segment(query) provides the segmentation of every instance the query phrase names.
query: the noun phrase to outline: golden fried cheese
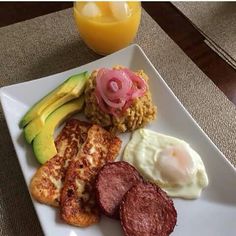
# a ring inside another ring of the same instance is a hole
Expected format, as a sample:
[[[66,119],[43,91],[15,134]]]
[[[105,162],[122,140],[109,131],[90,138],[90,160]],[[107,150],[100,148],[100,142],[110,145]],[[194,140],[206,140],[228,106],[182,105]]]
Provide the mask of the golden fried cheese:
[[[56,155],[39,168],[33,177],[30,184],[30,190],[33,197],[38,201],[42,203],[54,206],[59,206],[60,192],[63,185],[64,180],[66,171],[68,166],[70,162],[77,154],[87,137],[87,132],[91,125],[85,122],[80,121],[76,119],[70,119],[66,124],[56,139],[55,143],[58,153],[57,155]]]
[[[93,125],[88,132],[87,138],[76,158],[75,156],[71,162],[67,171],[63,188],[62,187],[60,202],[61,218],[68,223],[76,226],[85,227],[98,222],[100,218],[98,208],[95,199],[94,182],[97,174],[101,167],[108,162],[114,160],[118,154],[121,146],[121,142],[119,138],[116,137],[98,125]]]

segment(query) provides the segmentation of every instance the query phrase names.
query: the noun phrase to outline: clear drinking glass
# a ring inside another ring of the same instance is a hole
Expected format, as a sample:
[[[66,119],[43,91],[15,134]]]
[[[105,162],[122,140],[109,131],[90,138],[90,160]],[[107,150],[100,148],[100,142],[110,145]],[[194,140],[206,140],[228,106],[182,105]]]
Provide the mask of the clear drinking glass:
[[[118,50],[129,45],[135,37],[140,23],[141,13],[141,6],[140,2],[133,1],[131,2],[118,2],[114,1],[110,2],[89,2],[79,1],[74,3],[74,17],[81,37],[90,49],[101,55],[106,55]]]

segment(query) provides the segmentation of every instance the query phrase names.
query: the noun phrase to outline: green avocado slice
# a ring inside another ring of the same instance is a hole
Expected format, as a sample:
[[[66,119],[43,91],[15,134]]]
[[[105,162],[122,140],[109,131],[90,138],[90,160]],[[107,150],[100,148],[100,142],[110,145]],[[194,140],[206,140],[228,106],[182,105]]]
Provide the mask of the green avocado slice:
[[[66,95],[72,91],[77,85],[81,80],[86,79],[86,81],[88,77],[88,73],[87,71],[82,73],[71,76],[60,85],[44,97],[34,105],[31,108],[24,116],[21,120],[19,125],[21,129],[27,125],[27,124],[35,118],[41,115],[45,108],[46,108],[54,103],[58,100]],[[57,108],[56,106],[55,109]]]
[[[69,92],[65,96],[61,97],[53,103],[49,105],[41,112],[40,116],[38,116],[31,121],[24,129],[24,134],[25,138],[28,143],[31,143],[36,136],[41,130],[43,127],[45,123],[45,121],[50,114],[59,107],[71,100],[77,98],[83,93],[87,79],[88,79],[88,74],[82,73],[83,74],[76,75],[77,79],[77,83],[73,89]]]
[[[78,112],[83,108],[84,101],[84,97],[83,94],[80,98],[76,99],[73,100],[63,105],[56,110],[52,113],[49,116],[46,120],[44,125],[39,134],[34,138],[33,143],[33,147],[34,153],[38,161],[42,164],[43,164],[48,160],[57,154],[57,152],[54,141],[54,132],[57,126],[70,116]]]

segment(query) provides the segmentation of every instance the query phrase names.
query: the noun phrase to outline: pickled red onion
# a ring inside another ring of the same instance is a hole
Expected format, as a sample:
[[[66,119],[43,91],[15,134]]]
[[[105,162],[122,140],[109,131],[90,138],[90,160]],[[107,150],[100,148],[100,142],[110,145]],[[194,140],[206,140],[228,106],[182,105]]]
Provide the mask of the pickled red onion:
[[[117,83],[113,81],[112,80],[109,84],[109,89],[113,90],[111,91],[113,92],[117,92],[119,89],[119,87]]]
[[[112,107],[108,107],[105,103],[104,101],[97,90],[95,90],[96,96],[97,101],[100,108],[103,112],[111,114],[115,116],[118,116],[120,114],[120,110],[118,110]]]
[[[108,110],[107,106],[101,96],[97,89],[96,88],[95,93],[97,101],[98,104],[102,111],[106,113],[109,113],[109,108]]]
[[[127,73],[127,74],[132,81],[133,82],[133,86],[131,90],[131,94],[133,100],[134,99],[138,97],[143,96],[144,92],[145,93],[147,86],[145,80],[142,79],[134,73],[128,69],[126,69],[128,68],[124,69],[125,73]]]
[[[95,93],[97,100],[98,104],[103,111],[110,114],[114,115],[118,115],[129,107],[132,103],[133,99],[143,96],[146,91],[147,87],[146,82],[141,78],[127,68],[123,69],[115,69],[111,70],[106,68],[101,68],[98,72],[96,79],[96,88]]]
[[[102,97],[105,99],[105,97],[109,99],[109,100],[113,100],[125,97],[131,88],[132,86],[132,82],[125,72],[121,70],[112,70],[104,68],[103,68],[99,70],[99,71],[96,78],[96,83],[99,91]],[[110,83],[112,82],[116,83],[117,87],[118,87],[118,91],[114,91],[110,89]]]

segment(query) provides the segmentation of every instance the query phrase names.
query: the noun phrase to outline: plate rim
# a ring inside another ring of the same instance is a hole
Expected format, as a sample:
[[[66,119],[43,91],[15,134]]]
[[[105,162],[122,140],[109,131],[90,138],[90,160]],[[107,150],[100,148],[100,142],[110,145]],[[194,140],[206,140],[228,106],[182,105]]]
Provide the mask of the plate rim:
[[[197,122],[192,116],[188,110],[184,106],[179,99],[174,93],[167,83],[163,78],[156,68],[154,66],[141,47],[137,44],[133,44],[129,46],[114,53],[107,56],[90,62],[68,70],[53,74],[35,79],[27,81],[17,83],[1,87],[0,90],[0,100],[4,116],[11,139],[17,158],[20,168],[24,177],[24,180],[30,196],[31,200],[33,206],[43,233],[45,233],[44,227],[42,225],[40,218],[37,213],[36,208],[29,190],[29,185],[28,187],[27,181],[24,174],[23,168],[19,160],[19,156],[18,153],[17,148],[15,145],[13,136],[11,131],[10,124],[9,120],[7,118],[7,114],[5,106],[3,103],[3,97],[8,94],[6,93],[7,89],[13,87],[18,86],[22,86],[27,83],[32,83],[37,80],[41,80],[53,76],[60,76],[60,74],[64,74],[66,72],[73,71],[71,70],[77,69],[83,66],[88,66],[102,59],[105,59],[110,56],[114,56],[123,52],[125,52],[129,49],[132,48],[139,50],[144,58],[148,63],[154,71],[157,76],[161,79],[161,81],[166,87],[171,96],[175,97],[174,98],[180,106],[185,112],[190,120],[194,123],[201,133],[207,140],[215,150],[219,153],[220,157],[224,161],[227,166],[227,168],[231,168],[235,173],[236,175],[236,169],[233,165],[219,149],[216,145],[205,132]],[[158,78],[154,78],[152,79],[156,79]]]
[[[143,50],[138,44],[134,43],[127,47],[117,51],[104,57],[98,59],[94,61],[89,62],[89,63],[81,65],[78,67],[72,68],[68,70],[49,75],[35,79],[27,81],[17,83],[5,86],[0,87],[0,101],[2,108],[5,120],[7,122],[5,109],[2,103],[2,98],[4,95],[4,90],[8,89],[9,88],[30,83],[51,77],[52,76],[58,76],[65,73],[81,67],[83,66],[87,66],[94,63],[95,62],[113,55],[122,53],[122,52],[126,51],[131,48],[136,48],[141,52],[145,59],[168,89],[168,90],[175,99],[191,120],[198,128],[201,132],[216,149],[227,163],[228,163],[230,167],[234,169],[235,173],[236,171],[236,167],[234,167],[232,163],[227,159],[225,155],[217,146],[206,133],[192,116],[185,106],[183,105],[179,99],[175,94],[167,83],[163,78],[159,72],[154,66]],[[10,130],[8,125],[9,134]],[[12,141],[13,143],[13,140],[11,136]],[[15,150],[15,145],[14,148]]]

